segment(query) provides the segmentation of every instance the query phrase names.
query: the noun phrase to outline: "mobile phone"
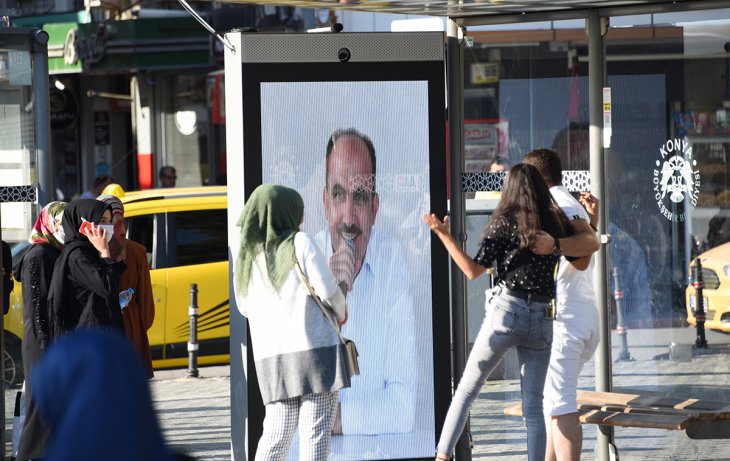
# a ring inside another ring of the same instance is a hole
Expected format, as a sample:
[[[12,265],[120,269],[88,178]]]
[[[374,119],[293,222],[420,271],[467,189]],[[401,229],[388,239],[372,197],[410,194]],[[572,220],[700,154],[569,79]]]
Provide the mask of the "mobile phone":
[[[86,235],[87,236],[91,235],[92,229],[92,223],[88,221],[84,220],[81,225],[79,229],[79,231],[82,235]]]

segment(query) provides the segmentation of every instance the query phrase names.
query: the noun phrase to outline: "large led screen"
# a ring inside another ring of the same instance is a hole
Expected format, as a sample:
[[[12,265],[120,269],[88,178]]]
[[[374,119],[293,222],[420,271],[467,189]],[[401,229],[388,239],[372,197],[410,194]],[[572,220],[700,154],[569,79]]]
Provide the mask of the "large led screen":
[[[442,61],[378,61],[376,52],[371,62],[288,62],[282,63],[242,62],[243,171],[229,171],[229,204],[237,192],[245,198],[260,183],[282,184],[298,191],[305,201],[304,231],[313,237],[331,265],[346,247],[354,247],[354,284],[347,294],[348,320],[341,331],[358,345],[361,374],[353,378],[351,387],[340,390],[338,416],[330,460],[415,459],[432,458],[450,394],[449,334],[447,261],[442,251],[432,248],[430,231],[420,220],[425,211],[445,212],[444,79]],[[264,410],[256,404],[255,366],[248,353],[248,459],[253,459]],[[357,34],[364,37],[361,47],[377,47],[378,34]],[[296,436],[287,459],[299,459]],[[350,41],[347,50],[357,57],[358,44]],[[233,186],[235,176],[244,178],[243,187]]]

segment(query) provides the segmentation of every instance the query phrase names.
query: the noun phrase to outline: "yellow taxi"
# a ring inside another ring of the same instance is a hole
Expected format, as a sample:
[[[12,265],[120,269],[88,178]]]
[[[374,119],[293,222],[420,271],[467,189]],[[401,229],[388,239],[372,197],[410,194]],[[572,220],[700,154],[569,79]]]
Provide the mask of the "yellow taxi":
[[[155,368],[185,366],[188,357],[187,344],[189,336],[189,313],[191,284],[197,284],[198,323],[197,328],[199,346],[198,359],[199,364],[227,363],[229,359],[229,293],[227,231],[227,194],[225,186],[157,189],[126,193],[121,198],[124,204],[127,238],[146,246],[156,312],[152,328],[147,332]]]
[[[701,261],[704,286],[703,293],[703,306],[706,316],[705,328],[730,333],[730,243],[725,243],[706,251],[699,256]],[[691,282],[686,289],[687,322],[696,326],[695,312],[697,308],[697,301],[696,290]],[[690,273],[694,281],[694,274],[695,260],[690,265]]]
[[[198,363],[202,365],[229,363],[229,291],[227,233],[227,193],[225,185],[193,188],[171,188],[117,193],[124,204],[127,238],[146,246],[156,313],[154,324],[148,332],[154,368],[185,367],[188,359],[187,342],[189,338],[189,313],[191,284],[197,284],[198,323],[197,332],[199,345]],[[21,352],[21,340],[23,336],[22,301],[20,284],[16,281],[11,297],[10,309],[4,320],[6,354],[5,358],[6,374],[5,380],[8,385],[19,384],[23,379]],[[15,265],[27,244],[21,243],[13,248]]]
[[[5,382],[7,386],[12,386],[21,384],[24,378],[23,370],[21,346],[21,339],[24,333],[23,326],[23,316],[21,287],[20,283],[13,279],[14,287],[10,295],[8,313],[3,317],[5,334],[4,333],[5,357],[4,361],[5,373]],[[16,254],[18,250],[13,245],[13,266],[19,260],[22,254],[16,258]],[[20,246],[24,249],[27,245]]]

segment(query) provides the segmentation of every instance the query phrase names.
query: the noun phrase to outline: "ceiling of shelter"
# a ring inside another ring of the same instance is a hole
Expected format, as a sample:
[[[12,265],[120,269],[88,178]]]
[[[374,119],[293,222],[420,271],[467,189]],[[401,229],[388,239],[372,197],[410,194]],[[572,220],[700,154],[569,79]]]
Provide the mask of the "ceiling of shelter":
[[[298,6],[307,8],[348,10],[403,14],[446,16],[454,18],[480,16],[494,17],[502,15],[542,14],[563,13],[575,11],[594,9],[632,8],[646,6],[666,5],[669,10],[678,3],[690,3],[694,0],[537,0],[333,0],[221,0],[226,3],[248,3],[284,6]]]

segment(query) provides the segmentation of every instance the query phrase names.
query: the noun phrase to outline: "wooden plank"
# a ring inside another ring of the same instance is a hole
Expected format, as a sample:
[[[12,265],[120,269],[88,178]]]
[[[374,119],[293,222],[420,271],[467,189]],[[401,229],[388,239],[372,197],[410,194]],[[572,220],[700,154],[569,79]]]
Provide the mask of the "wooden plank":
[[[521,417],[522,415],[521,402],[517,402],[513,403],[504,408],[504,414],[508,416],[512,416]]]
[[[578,390],[578,405],[586,404],[590,406],[623,406],[633,408],[649,408],[683,410],[691,411],[696,418],[703,419],[730,419],[730,402],[679,398],[649,394],[645,395],[629,393],[619,393]]]
[[[593,424],[623,427],[628,427],[649,428],[671,430],[685,430],[690,424],[693,417],[679,414],[628,413],[599,410],[579,410],[579,420],[584,424]],[[522,416],[520,401],[509,405],[504,410],[505,414],[511,416]]]
[[[730,402],[706,401],[695,399],[681,399],[659,395],[588,391],[578,390],[578,404],[579,418],[582,423],[624,427],[649,428],[671,430],[684,430],[696,426],[691,435],[688,429],[688,435],[699,438],[723,438],[728,429],[719,430],[702,424],[718,424],[727,420],[730,429]],[[522,416],[521,402],[515,402],[505,407],[504,414],[512,416]]]
[[[695,418],[699,417],[699,413],[688,410],[684,410],[671,408],[634,407],[615,405],[602,405],[594,404],[578,403],[578,410],[597,410],[614,412],[633,413],[665,414],[670,415],[674,415],[679,414]]]
[[[650,414],[648,413],[634,413],[610,412],[594,410],[580,416],[581,422],[585,423],[623,427],[652,428],[670,430],[685,430],[693,418],[682,415]]]

